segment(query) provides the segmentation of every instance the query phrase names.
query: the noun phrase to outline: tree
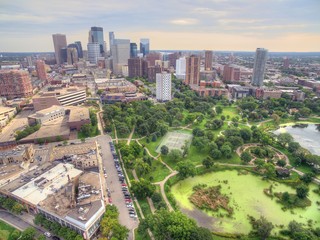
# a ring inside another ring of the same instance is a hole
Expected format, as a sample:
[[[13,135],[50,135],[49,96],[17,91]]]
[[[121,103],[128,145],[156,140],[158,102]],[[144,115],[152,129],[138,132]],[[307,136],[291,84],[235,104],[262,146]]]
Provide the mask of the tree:
[[[215,110],[217,114],[221,114],[223,112],[223,108],[221,106],[217,106],[216,105]]]
[[[307,197],[308,195],[309,189],[306,185],[300,184],[302,185],[297,186],[296,190],[296,194],[298,198],[303,199]]]
[[[177,149],[174,149],[170,151],[168,155],[169,160],[172,161],[179,162],[181,160],[182,156],[182,155],[181,151]]]
[[[22,240],[33,240],[36,234],[36,230],[32,227],[29,227],[23,231],[19,239]]]
[[[286,165],[286,161],[282,159],[281,159],[277,161],[277,165],[281,167],[285,167]]]
[[[199,137],[204,136],[204,131],[202,130],[198,127],[194,128],[192,132],[194,136],[195,136]]]
[[[247,142],[251,140],[252,136],[252,131],[248,128],[242,128],[244,129],[240,129],[240,135],[243,140],[243,141]]]
[[[163,155],[167,155],[169,153],[169,149],[166,145],[162,145],[164,146],[161,146],[161,154]]]
[[[118,223],[117,223],[113,226],[112,231],[112,236],[111,240],[115,239],[118,240],[124,240],[128,239],[129,229],[128,229],[124,226]]]
[[[67,139],[66,141],[65,139],[63,142],[63,146],[64,144],[66,146],[68,143]]]
[[[214,164],[214,160],[210,157],[205,157],[207,158],[203,159],[202,164],[207,168],[211,168]]]
[[[139,175],[144,175],[148,174],[151,170],[150,165],[142,160],[143,159],[137,159],[135,163],[135,168]]]
[[[135,196],[139,199],[144,199],[147,197],[151,197],[153,194],[155,190],[155,186],[153,185],[148,181],[142,178],[140,178],[140,181],[134,180],[133,179],[131,188],[134,193]]]
[[[307,184],[311,183],[313,178],[315,175],[312,173],[305,173],[304,175],[300,177],[300,180]]]
[[[250,162],[252,158],[250,153],[249,153],[245,151],[245,152],[242,153],[240,157],[242,161],[244,161],[246,163]]]
[[[191,161],[187,160],[188,161],[182,161],[177,164],[177,169],[179,173],[179,177],[182,179],[186,178],[190,176],[194,176],[196,172],[195,167]]]
[[[221,154],[222,155],[220,150],[216,149],[212,151],[210,151],[210,155],[213,159],[217,159],[221,158]]]
[[[46,237],[44,235],[40,235],[37,239],[38,240],[46,240]]]
[[[296,151],[297,149],[301,147],[299,143],[297,142],[289,142],[288,147],[288,151],[292,153]]]
[[[290,194],[288,192],[284,192],[282,195],[282,197],[281,197],[284,202],[288,202],[290,198]]]
[[[277,137],[278,142],[284,147],[286,147],[286,145],[293,141],[293,137],[288,133],[280,133]]]
[[[278,115],[274,113],[273,115],[272,113],[272,118],[275,124],[278,125],[280,121],[280,119],[279,115]]]
[[[265,217],[261,216],[260,219],[256,220],[257,219],[252,218],[251,222],[253,230],[250,233],[250,235],[256,236],[263,240],[267,239],[270,235],[272,230],[274,227],[272,223],[267,221]]]
[[[228,158],[230,158],[232,155],[232,151],[231,147],[227,144],[226,143],[221,147],[221,151],[224,156]]]
[[[19,230],[15,229],[10,235],[8,239],[9,240],[17,240],[20,236],[21,234]]]

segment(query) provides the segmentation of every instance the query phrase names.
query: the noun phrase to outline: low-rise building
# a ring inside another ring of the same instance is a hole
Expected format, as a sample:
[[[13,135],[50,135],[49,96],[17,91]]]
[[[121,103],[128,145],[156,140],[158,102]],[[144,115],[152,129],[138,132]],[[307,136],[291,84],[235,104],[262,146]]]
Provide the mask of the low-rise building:
[[[90,114],[88,109],[86,108],[73,106],[69,106],[68,108],[67,106],[67,114],[69,114],[68,123],[70,130],[77,130],[79,131],[84,124],[89,124],[91,123],[90,118]]]
[[[101,96],[101,102],[104,104],[109,104],[117,102],[129,102],[138,101],[147,100],[147,98],[144,94],[140,93],[133,92],[131,93],[110,93],[104,92]]]
[[[16,108],[6,107],[4,107],[0,106],[0,129],[7,125],[7,124],[10,120],[12,118],[16,115],[17,111]]]
[[[34,150],[33,146],[28,144],[29,145],[20,145],[14,148],[6,150],[0,151],[0,165],[14,163],[19,163],[23,162],[32,161],[34,156]]]
[[[119,93],[132,92],[136,92],[137,89],[135,85],[123,78],[112,79],[102,78],[104,79],[99,78],[101,79],[95,79],[95,83],[96,83],[98,89],[104,90],[111,93]]]
[[[52,121],[59,118],[63,118],[65,115],[65,111],[64,107],[54,105],[50,107],[39,111],[34,114],[28,116],[28,124],[30,125],[41,124]]]
[[[199,94],[199,95],[204,97],[205,96],[214,97],[223,96],[227,96],[228,94],[228,90],[223,88],[214,88],[201,86],[195,85],[190,85],[191,89]]]

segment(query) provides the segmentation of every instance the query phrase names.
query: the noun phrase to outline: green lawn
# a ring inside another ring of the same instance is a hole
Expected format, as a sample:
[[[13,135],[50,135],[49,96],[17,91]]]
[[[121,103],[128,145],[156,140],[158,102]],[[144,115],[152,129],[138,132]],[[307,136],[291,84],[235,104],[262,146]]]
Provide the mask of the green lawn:
[[[0,220],[0,240],[8,240],[10,236],[15,229],[15,228],[10,225],[9,225],[4,222]]]
[[[150,207],[147,200],[145,199],[141,200],[138,200],[140,206],[143,213],[146,218],[147,216],[152,214]]]
[[[222,115],[224,115],[226,118],[228,114],[231,117],[229,118],[231,121],[231,118],[238,116],[240,117],[238,113],[238,111],[236,107],[232,106],[227,106],[229,107],[222,106],[223,112],[222,110],[222,114],[217,115],[220,117]]]
[[[158,137],[156,141],[155,142],[151,141],[151,137],[149,137],[150,142],[148,144],[145,137],[144,139],[143,139],[139,141],[141,144],[148,148],[149,152],[154,156],[156,156],[159,154],[156,151],[157,147],[160,145],[161,141],[164,138],[162,137]]]
[[[138,176],[151,181],[152,182],[158,182],[163,180],[166,176],[170,174],[170,172],[168,168],[159,161],[157,160],[152,160],[151,172],[144,176]]]

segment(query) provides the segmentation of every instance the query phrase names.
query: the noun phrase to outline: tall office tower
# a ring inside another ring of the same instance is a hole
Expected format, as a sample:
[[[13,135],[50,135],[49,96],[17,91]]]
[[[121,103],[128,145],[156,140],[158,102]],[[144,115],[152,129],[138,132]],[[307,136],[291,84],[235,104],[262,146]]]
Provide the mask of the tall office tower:
[[[111,53],[112,46],[114,43],[114,41],[115,37],[114,32],[109,32],[109,43],[110,51]]]
[[[237,66],[233,64],[229,64],[224,66],[223,76],[223,80],[224,82],[228,82],[239,81],[240,79],[240,68]]]
[[[176,68],[176,60],[179,58],[180,54],[176,52],[176,53],[169,54],[168,57],[169,65],[174,67],[175,70]]]
[[[40,60],[37,60],[36,63],[36,70],[38,78],[38,79],[46,81],[47,79],[46,71],[45,66],[45,65],[44,61]]]
[[[149,39],[140,39],[140,53],[144,54],[142,55],[144,56],[148,54],[150,50],[150,44]]]
[[[176,76],[178,79],[182,79],[185,80],[186,74],[186,59],[187,58],[183,57],[176,60]]]
[[[116,74],[122,74],[122,66],[126,65],[128,64],[128,60],[130,57],[130,40],[126,39],[114,39],[114,43],[111,50],[113,59],[113,72]]]
[[[135,57],[137,58],[132,58],[128,59],[128,74],[130,78],[141,77],[143,76],[143,61],[145,61],[141,58]]]
[[[80,41],[76,41],[75,43],[77,46],[78,56],[79,58],[83,58],[83,54],[82,45]]]
[[[105,47],[105,43],[103,33],[103,28],[101,27],[91,27],[91,30],[89,32],[89,43],[99,43],[100,51],[100,53],[104,53],[106,51]]]
[[[185,84],[190,85],[199,85],[200,75],[200,57],[194,55],[190,55],[192,56],[186,58],[186,73]]]
[[[155,66],[155,64],[156,60],[160,60],[162,59],[161,55],[162,54],[157,52],[154,52],[147,54],[146,57],[147,62],[148,60],[149,66]]]
[[[76,48],[74,47],[69,47],[68,45],[67,52],[67,61],[69,65],[72,65],[78,62],[78,52]]]
[[[33,95],[33,89],[30,77],[27,71],[17,70],[0,70],[0,96],[5,97],[8,99],[30,97]]]
[[[170,101],[171,99],[171,74],[166,72],[161,72],[163,73],[157,73],[156,76],[156,99],[159,101]]]
[[[211,51],[206,50],[205,53],[205,70],[210,70],[208,71],[212,70],[213,54],[213,52]]]
[[[67,48],[61,48],[60,51],[60,58],[61,64],[66,63],[67,63]]]
[[[137,52],[138,54],[137,48],[137,44],[135,43],[130,43],[130,58],[134,58],[137,57]]]
[[[268,50],[263,48],[258,48],[257,47],[254,61],[254,65],[252,79],[251,83],[252,85],[261,87],[263,85],[264,75],[265,68],[266,64]]]
[[[52,37],[53,37],[53,41],[55,53],[56,62],[57,64],[61,64],[64,62],[62,61],[61,60],[61,49],[67,47],[67,44],[66,35],[62,34],[53,34]]]
[[[88,61],[93,64],[97,64],[98,60],[98,59],[100,56],[100,44],[98,43],[89,43],[87,44],[88,56]]]

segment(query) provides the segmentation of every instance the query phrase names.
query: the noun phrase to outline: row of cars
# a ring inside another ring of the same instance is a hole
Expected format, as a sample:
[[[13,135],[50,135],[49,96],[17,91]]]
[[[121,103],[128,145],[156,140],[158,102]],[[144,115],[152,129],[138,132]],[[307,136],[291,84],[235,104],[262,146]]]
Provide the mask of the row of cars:
[[[135,218],[137,217],[134,206],[132,200],[131,195],[128,189],[122,169],[119,162],[119,159],[115,150],[115,147],[113,143],[111,142],[109,142],[111,150],[113,157],[115,167],[117,171],[119,180],[121,184],[122,191],[125,199],[125,202],[129,212],[129,216],[133,218]]]

